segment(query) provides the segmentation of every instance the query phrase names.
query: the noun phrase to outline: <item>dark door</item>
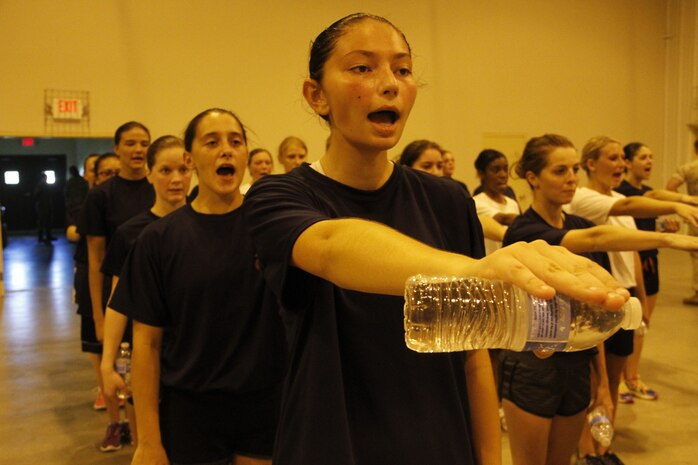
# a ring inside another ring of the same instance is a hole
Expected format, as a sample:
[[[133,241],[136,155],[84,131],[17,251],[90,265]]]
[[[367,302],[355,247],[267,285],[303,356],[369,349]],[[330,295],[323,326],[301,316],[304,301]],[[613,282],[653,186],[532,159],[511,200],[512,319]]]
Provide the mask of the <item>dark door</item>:
[[[48,186],[52,202],[52,224],[54,229],[64,229],[65,213],[64,190],[66,174],[66,155],[5,155],[0,157],[0,202],[5,208],[2,222],[7,224],[9,231],[31,231],[36,229],[37,223],[37,215],[35,201],[35,190],[44,172],[53,172],[54,183]]]

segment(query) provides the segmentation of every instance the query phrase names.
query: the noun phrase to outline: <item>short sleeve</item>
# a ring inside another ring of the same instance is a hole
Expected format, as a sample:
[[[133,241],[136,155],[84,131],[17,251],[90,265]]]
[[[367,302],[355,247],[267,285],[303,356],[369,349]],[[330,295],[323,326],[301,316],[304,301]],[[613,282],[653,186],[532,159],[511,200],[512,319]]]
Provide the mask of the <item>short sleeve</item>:
[[[572,201],[566,209],[570,213],[587,219],[598,225],[605,224],[608,219],[611,210],[616,202],[622,197],[621,194],[616,194],[620,197],[614,197],[601,194],[587,188],[579,188],[576,192]]]
[[[297,239],[307,228],[316,223],[330,218],[321,208],[303,179],[290,175],[266,176],[255,183],[244,198],[246,219],[252,239],[263,269],[265,279],[276,295],[280,296],[285,305],[289,306],[288,296],[283,290],[288,287],[287,281],[309,279],[309,275],[291,265],[293,247]],[[300,282],[294,294],[305,288]]]
[[[158,245],[161,241],[156,231],[150,228],[146,228],[136,241],[130,254],[128,254],[121,270],[120,278],[110,302],[109,307],[135,320],[152,326],[163,327],[168,325],[169,320],[166,310],[166,304],[163,297],[167,291],[162,284],[162,269],[159,258]]]

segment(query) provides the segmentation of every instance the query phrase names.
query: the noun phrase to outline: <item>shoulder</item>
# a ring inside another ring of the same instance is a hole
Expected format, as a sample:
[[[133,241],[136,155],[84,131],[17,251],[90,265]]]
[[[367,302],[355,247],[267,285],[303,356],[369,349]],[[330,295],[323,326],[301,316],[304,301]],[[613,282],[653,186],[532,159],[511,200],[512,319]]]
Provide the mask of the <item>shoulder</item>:
[[[569,213],[565,213],[564,225],[566,229],[584,229],[596,226],[593,222],[585,218]]]

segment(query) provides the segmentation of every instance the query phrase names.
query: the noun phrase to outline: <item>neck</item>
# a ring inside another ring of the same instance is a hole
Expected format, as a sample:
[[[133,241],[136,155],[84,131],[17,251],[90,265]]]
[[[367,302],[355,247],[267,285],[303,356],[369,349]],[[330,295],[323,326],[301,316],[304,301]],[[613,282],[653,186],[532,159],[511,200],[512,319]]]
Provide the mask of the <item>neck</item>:
[[[630,172],[626,174],[625,179],[625,180],[633,186],[639,189],[640,188],[642,187],[642,183],[643,179],[639,178]]]
[[[496,191],[483,186],[483,190],[486,195],[493,200],[499,203],[505,203],[504,195]]]
[[[225,214],[235,210],[242,205],[243,197],[237,188],[233,193],[223,195],[203,189],[200,184],[198,195],[190,205],[196,212],[204,214]]]
[[[328,151],[320,160],[325,175],[342,184],[362,190],[374,190],[380,188],[389,178],[393,170],[393,165],[388,159],[386,150],[367,151],[348,144],[341,144],[333,142]]]
[[[155,203],[150,211],[156,216],[161,218],[165,216],[184,205],[186,203],[185,199],[179,202],[172,203],[158,198],[157,197]]]
[[[610,186],[601,183],[597,180],[593,178],[588,179],[587,187],[605,195],[611,195],[612,190]]]
[[[556,228],[561,229],[564,224],[564,219],[562,205],[553,204],[549,202],[540,199],[534,194],[534,199],[530,207],[543,218],[547,223]]]
[[[145,169],[140,169],[134,170],[127,166],[122,165],[119,172],[118,176],[122,177],[123,179],[130,180],[138,180],[142,179],[146,177],[146,173]]]

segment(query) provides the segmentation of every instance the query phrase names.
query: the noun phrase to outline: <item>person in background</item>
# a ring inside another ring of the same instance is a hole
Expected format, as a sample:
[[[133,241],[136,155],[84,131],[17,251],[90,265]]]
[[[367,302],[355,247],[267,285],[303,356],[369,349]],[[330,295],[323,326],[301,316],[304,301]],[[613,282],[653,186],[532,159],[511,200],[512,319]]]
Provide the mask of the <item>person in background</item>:
[[[685,183],[688,195],[693,196],[698,196],[698,159],[679,167],[666,184],[666,189],[670,191],[677,192],[680,187]],[[691,296],[683,299],[683,303],[686,305],[698,306],[698,253],[691,253],[692,269],[692,288],[695,293]],[[689,235],[698,236],[698,227],[688,224]],[[694,154],[698,157],[698,138],[694,143]]]
[[[253,183],[262,177],[271,174],[273,171],[273,158],[270,152],[262,148],[257,148],[250,151],[248,161],[248,170],[251,177],[250,183],[241,184],[240,190],[243,195],[245,195]]]
[[[103,341],[104,315],[108,298],[111,292],[111,280],[100,271],[107,248],[116,229],[127,220],[151,207],[155,199],[152,187],[146,178],[146,152],[150,142],[149,130],[139,122],[131,121],[120,126],[114,133],[115,152],[118,157],[118,166],[109,170],[117,173],[112,178],[96,187],[89,192],[79,220],[78,232],[87,237],[89,288],[97,341]],[[105,398],[109,420],[100,448],[104,452],[118,450],[122,443],[129,443],[131,439],[128,424],[120,421],[119,405],[115,401]],[[101,167],[97,175],[107,172],[107,167]]]
[[[487,216],[492,218],[501,224],[508,226],[520,215],[521,211],[517,201],[506,195],[508,189],[509,167],[507,159],[503,153],[492,150],[487,150],[480,153],[474,163],[482,188],[482,192],[473,196],[479,217]],[[486,254],[490,254],[502,246],[502,242],[485,239]]]
[[[123,267],[110,307],[133,320],[132,388],[138,423],[138,444],[132,465],[171,464],[209,464],[268,465],[272,451],[278,416],[280,386],[285,367],[285,340],[275,300],[265,287],[249,235],[244,213],[246,204],[239,189],[248,159],[246,132],[238,117],[228,110],[213,108],[197,114],[186,127],[184,138],[186,151],[199,178],[199,193],[192,203],[184,206],[146,227],[136,241]]]
[[[443,173],[443,177],[451,179],[460,184],[470,196],[470,192],[466,184],[461,181],[454,178],[455,170],[455,158],[451,151],[442,148]]]
[[[437,176],[443,177],[442,162],[436,152],[442,153],[442,150],[436,142],[425,140],[418,140],[412,142],[406,146],[397,161],[400,164],[416,170],[428,173]],[[497,242],[501,244],[506,228],[492,218],[478,215],[480,220],[486,242],[491,241]],[[470,194],[465,184],[452,178],[444,178],[450,181],[456,183],[463,189],[466,196],[470,198]]]
[[[112,280],[112,293],[118,283],[123,265],[132,246],[139,234],[147,225],[179,208],[185,204],[191,178],[188,158],[184,155],[184,142],[178,137],[169,135],[159,137],[148,148],[146,155],[148,173],[147,178],[154,188],[155,202],[151,209],[137,215],[119,226],[107,249],[101,272]],[[104,338],[101,365],[101,371],[104,389],[104,396],[113,401],[117,401],[117,391],[126,392],[129,402],[125,405],[133,444],[137,446],[137,426],[135,414],[133,410],[131,394],[120,375],[115,370],[115,362],[119,352],[119,347],[122,342],[127,342],[132,345],[131,323],[128,317],[107,307],[104,322]]]
[[[287,173],[301,165],[306,160],[308,153],[307,147],[304,141],[297,137],[293,136],[287,136],[280,144],[278,150],[278,160],[284,169],[284,172]]]
[[[502,156],[506,156],[501,152],[494,149],[484,149],[479,153],[477,158],[484,157],[483,159],[487,159],[491,157],[496,158]],[[516,196],[514,191],[511,186],[507,186],[504,195],[516,201]],[[477,195],[483,192],[483,185],[481,184],[474,190],[474,195]],[[476,169],[477,172],[477,166]]]
[[[644,284],[647,297],[646,320],[641,328],[635,331],[633,345],[634,349],[632,354],[628,357],[623,375],[624,379],[619,386],[619,401],[625,403],[632,403],[634,398],[649,400],[656,400],[658,396],[657,392],[640,380],[639,365],[646,329],[650,322],[659,292],[658,249],[640,251],[640,256]],[[625,177],[619,186],[614,190],[628,197],[647,195],[658,199],[682,201],[681,196],[670,192],[664,195],[653,192],[651,187],[643,183],[650,178],[653,165],[653,154],[650,148],[639,142],[628,143],[623,148],[627,167]],[[679,222],[670,218],[663,218],[659,223],[656,216],[646,218],[634,218],[637,229],[645,231],[656,231],[658,228],[667,232],[676,232],[679,228]]]
[[[75,243],[74,262],[74,301],[77,307],[76,312],[80,317],[81,321],[80,329],[81,351],[87,355],[95,372],[97,384],[96,395],[92,406],[94,410],[105,410],[106,406],[101,388],[101,374],[99,369],[100,357],[102,350],[101,342],[96,339],[94,320],[92,316],[92,307],[89,292],[87,253],[87,247],[86,238],[77,232],[77,225],[82,205],[67,212],[67,220],[66,237],[70,242]],[[115,154],[108,154],[102,155],[94,153],[87,156],[84,161],[84,176],[90,189],[106,181],[113,175],[97,176],[96,171],[103,170],[111,163],[118,168],[119,163],[118,158]]]
[[[494,384],[487,351],[421,354],[408,350],[404,340],[404,285],[408,277],[418,274],[472,276],[509,281],[540,297],[552,298],[555,288],[580,299],[618,308],[628,296],[605,271],[570,253],[541,244],[517,244],[485,258],[481,230],[472,199],[454,182],[390,162],[387,152],[398,143],[417,95],[410,47],[403,33],[385,18],[359,13],[341,18],[320,33],[311,46],[308,77],[303,84],[303,94],[310,107],[329,124],[331,141],[328,151],[313,165],[306,164],[285,175],[264,177],[252,187],[245,198],[246,214],[265,279],[280,301],[292,351],[285,384],[281,416],[273,460],[283,465],[320,464],[346,465],[501,464],[501,440]],[[580,266],[590,273],[571,274]]]
[[[448,150],[442,149],[443,174],[443,176],[449,178],[453,178],[455,171],[455,158],[453,154]]]
[[[620,143],[609,137],[601,136],[590,139],[582,150],[581,166],[587,173],[587,186],[577,189],[571,203],[566,207],[568,212],[585,218],[598,225],[609,224],[636,230],[634,217],[651,217],[669,214],[677,214],[694,225],[698,225],[698,208],[683,203],[657,200],[646,195],[627,197],[613,190],[620,185],[626,168],[623,149]],[[614,412],[618,401],[620,381],[627,359],[633,352],[634,331],[621,330],[605,341],[606,369]],[[639,298],[645,312],[647,308],[639,254],[631,251],[615,251],[609,253],[613,275],[632,293]],[[580,453],[594,455],[594,453],[602,455],[609,453],[602,447],[595,448],[583,439],[580,445]],[[643,319],[647,318],[646,312]]]
[[[69,178],[64,188],[65,204],[66,210],[81,206],[84,201],[89,189],[88,181],[81,176],[78,169],[74,164],[69,167]]]
[[[53,190],[47,181],[48,177],[46,173],[42,172],[39,180],[34,189],[35,210],[37,217],[37,235],[39,243],[45,243],[50,245],[52,241],[56,240],[52,233],[53,213],[54,206],[53,203]]]
[[[441,147],[435,142],[427,140],[417,140],[408,144],[403,150],[398,160],[399,164],[407,166],[420,171],[429,173],[439,177],[443,176],[443,162],[441,152]]]
[[[611,416],[614,405],[609,397],[603,343],[597,349],[566,353],[556,353],[543,359],[530,352],[503,351],[500,384],[510,436],[510,444],[515,465],[569,464],[584,425],[587,407],[603,406]],[[638,250],[656,247],[669,247],[685,250],[698,249],[698,239],[677,235],[633,230],[615,226],[595,226],[591,221],[563,212],[563,206],[569,203],[575,194],[579,176],[580,158],[572,143],[562,135],[547,134],[529,140],[520,159],[515,166],[517,175],[527,181],[533,192],[532,206],[511,224],[505,236],[504,245],[520,241],[530,242],[541,239],[552,245],[560,245],[573,252],[587,257],[605,268],[611,269],[606,250]],[[587,465],[613,463],[617,457],[610,452],[601,457],[585,456],[580,463]]]

